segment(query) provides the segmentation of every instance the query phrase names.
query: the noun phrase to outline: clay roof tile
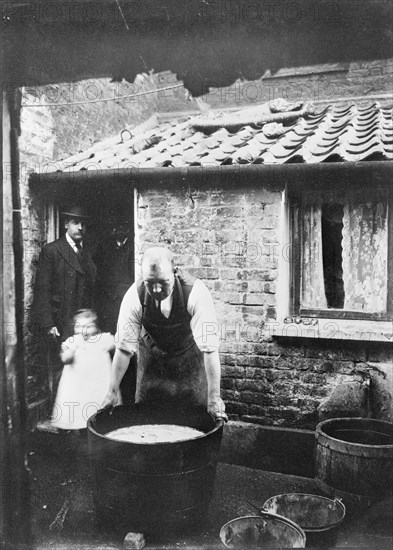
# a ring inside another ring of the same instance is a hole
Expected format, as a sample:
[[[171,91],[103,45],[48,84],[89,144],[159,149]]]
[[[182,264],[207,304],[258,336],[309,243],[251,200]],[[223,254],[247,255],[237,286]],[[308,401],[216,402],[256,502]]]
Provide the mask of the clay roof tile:
[[[252,110],[248,116],[249,122],[242,126],[219,127],[220,117],[213,117],[217,127],[199,132],[199,126],[188,120],[174,121],[160,125],[138,136],[133,136],[131,130],[127,139],[123,133],[96,145],[87,150],[58,163],[59,171],[92,170],[103,168],[152,167],[164,166],[169,167],[263,163],[279,164],[291,162],[317,163],[337,160],[351,162],[371,158],[392,159],[393,147],[392,109],[373,102],[359,104],[346,102],[313,109],[302,110],[295,113],[275,114],[273,119],[267,118],[265,124],[260,116],[255,118],[257,123],[252,123]],[[263,113],[263,109],[257,108],[254,113]],[[246,119],[235,115],[234,119]]]

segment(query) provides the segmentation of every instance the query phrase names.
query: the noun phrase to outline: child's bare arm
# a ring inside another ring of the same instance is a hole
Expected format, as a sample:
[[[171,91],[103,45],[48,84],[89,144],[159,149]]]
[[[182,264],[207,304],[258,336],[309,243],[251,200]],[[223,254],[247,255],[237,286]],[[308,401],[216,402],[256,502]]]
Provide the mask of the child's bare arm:
[[[64,342],[61,347],[61,350],[60,355],[61,359],[64,364],[69,364],[73,362],[75,351],[75,345],[73,345],[68,342]]]
[[[107,351],[112,355],[116,348],[115,343],[114,337],[112,334],[108,333],[105,334],[106,339],[105,342],[107,346]]]
[[[116,348],[114,340],[110,343],[109,352],[114,352]]]

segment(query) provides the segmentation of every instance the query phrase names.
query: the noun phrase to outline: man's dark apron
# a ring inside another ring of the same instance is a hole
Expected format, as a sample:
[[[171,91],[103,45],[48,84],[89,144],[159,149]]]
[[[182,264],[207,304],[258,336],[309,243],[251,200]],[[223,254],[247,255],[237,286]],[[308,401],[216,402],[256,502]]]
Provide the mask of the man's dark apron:
[[[158,405],[169,405],[198,404],[207,405],[207,383],[202,352],[198,348],[194,340],[190,326],[191,317],[187,311],[187,301],[195,280],[188,274],[180,274],[175,276],[172,310],[168,319],[162,314],[155,301],[146,291],[142,282],[138,282],[138,292],[142,307],[142,327],[139,347],[136,402],[146,402]]]

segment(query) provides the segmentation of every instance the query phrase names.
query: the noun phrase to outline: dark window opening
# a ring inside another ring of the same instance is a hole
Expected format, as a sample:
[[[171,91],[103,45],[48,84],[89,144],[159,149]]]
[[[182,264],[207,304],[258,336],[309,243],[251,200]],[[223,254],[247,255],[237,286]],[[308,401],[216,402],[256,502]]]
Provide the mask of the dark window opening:
[[[326,299],[328,308],[342,309],[344,305],[345,294],[344,289],[342,260],[343,250],[342,246],[343,230],[343,206],[338,204],[325,204],[322,208],[322,251],[323,263],[324,283]]]

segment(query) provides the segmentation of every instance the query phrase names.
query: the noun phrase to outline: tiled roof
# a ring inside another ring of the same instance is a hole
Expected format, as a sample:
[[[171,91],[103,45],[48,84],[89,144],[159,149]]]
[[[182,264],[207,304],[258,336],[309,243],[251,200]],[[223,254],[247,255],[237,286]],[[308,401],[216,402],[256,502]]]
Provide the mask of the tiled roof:
[[[69,158],[59,163],[59,171],[65,171],[159,167],[178,167],[214,165],[249,164],[318,163],[329,161],[358,161],[368,159],[393,160],[393,148],[392,108],[383,107],[377,102],[365,104],[337,104],[315,110],[310,115],[307,109],[288,110],[283,113],[270,113],[268,117],[254,117],[255,108],[248,111],[252,115],[250,120],[239,127],[239,121],[247,119],[245,110],[237,119],[235,114],[232,125],[227,123],[228,115],[208,115],[186,120],[162,124],[137,136],[132,136],[130,132],[124,132],[119,136],[96,145],[84,152]],[[220,127],[220,116],[224,127]]]

